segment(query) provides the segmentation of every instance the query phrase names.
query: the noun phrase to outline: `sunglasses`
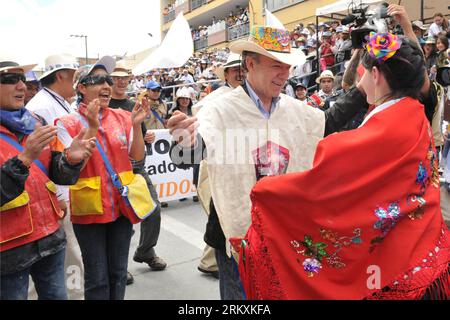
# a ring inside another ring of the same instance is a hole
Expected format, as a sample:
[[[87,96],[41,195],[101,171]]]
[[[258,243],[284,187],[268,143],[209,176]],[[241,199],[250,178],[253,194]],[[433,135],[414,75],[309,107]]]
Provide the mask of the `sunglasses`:
[[[81,80],[80,83],[84,85],[98,85],[102,84],[106,82],[109,84],[107,85],[113,86],[113,80],[111,76],[107,75],[96,75],[92,76],[88,76]]]
[[[9,85],[15,85],[20,81],[22,81],[24,83],[26,82],[26,78],[24,74],[22,73],[2,73],[4,74],[0,74],[0,84]]]
[[[149,89],[153,92],[161,92],[161,88],[156,88],[158,89]]]

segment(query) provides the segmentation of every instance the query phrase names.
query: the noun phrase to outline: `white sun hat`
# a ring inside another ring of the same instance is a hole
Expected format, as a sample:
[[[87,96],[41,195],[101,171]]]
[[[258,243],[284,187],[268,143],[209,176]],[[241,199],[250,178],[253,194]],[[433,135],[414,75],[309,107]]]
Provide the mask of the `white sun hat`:
[[[335,78],[332,72],[333,71],[327,70],[325,70],[325,72],[324,70],[316,80],[316,83],[319,84],[322,79],[330,78],[334,80]]]
[[[61,70],[65,69],[76,70],[80,67],[75,57],[71,55],[67,54],[56,54],[50,56],[46,58],[45,62],[44,73],[40,76],[39,80],[41,80],[55,72]]]
[[[227,61],[225,64],[221,65],[217,68],[216,73],[219,79],[220,79],[223,81],[225,81],[225,70],[228,68],[239,66],[241,65],[241,59],[240,55],[235,53],[231,53],[228,57]]]

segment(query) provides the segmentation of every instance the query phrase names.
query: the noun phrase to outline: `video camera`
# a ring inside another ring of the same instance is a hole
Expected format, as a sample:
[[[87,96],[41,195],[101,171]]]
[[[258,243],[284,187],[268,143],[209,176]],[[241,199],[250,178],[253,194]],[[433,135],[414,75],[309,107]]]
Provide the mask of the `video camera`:
[[[366,40],[366,36],[370,34],[370,32],[377,32],[386,33],[391,22],[391,18],[387,13],[388,3],[384,2],[377,5],[367,5],[362,2],[357,6],[353,0],[349,6],[349,14],[341,20],[341,25],[349,25],[352,29],[351,36],[353,48],[362,48]]]

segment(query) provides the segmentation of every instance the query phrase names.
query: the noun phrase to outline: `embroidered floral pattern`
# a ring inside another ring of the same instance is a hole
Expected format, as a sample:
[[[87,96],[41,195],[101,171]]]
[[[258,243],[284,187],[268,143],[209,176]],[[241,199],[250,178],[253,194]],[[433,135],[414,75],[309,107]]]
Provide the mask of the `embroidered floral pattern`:
[[[346,267],[346,265],[338,255],[342,248],[354,244],[358,244],[362,243],[361,236],[361,229],[354,229],[354,235],[350,237],[346,236],[340,236],[335,232],[329,230],[323,229],[320,230],[320,234],[325,240],[329,241],[336,250],[330,255],[325,249],[329,246],[323,242],[318,242],[314,243],[312,237],[309,235],[305,235],[303,241],[299,241],[295,240],[291,241],[291,245],[296,252],[303,255],[308,258],[302,262],[301,259],[296,259],[303,267],[308,276],[312,277],[319,272],[322,267],[323,260],[325,259],[329,265],[337,269]]]
[[[429,177],[426,168],[424,167],[422,161],[419,165],[419,168],[417,173],[416,182],[417,184],[421,185],[421,192],[423,192],[424,192],[426,187],[426,183]],[[423,188],[423,191],[422,190]]]
[[[312,259],[308,258],[309,259],[305,259],[303,263],[304,269],[308,274],[309,277],[313,277],[315,272],[317,274],[322,267],[322,264],[316,259]]]
[[[412,220],[421,219],[424,213],[424,208],[426,204],[426,201],[422,196],[418,195],[410,195],[408,198],[408,204],[412,202],[413,203],[417,202],[418,204],[417,208],[411,213],[407,216]]]
[[[347,266],[337,254],[343,249],[341,248],[349,246],[353,244],[362,244],[361,235],[361,229],[359,228],[353,231],[354,237],[343,236],[339,236],[336,232],[328,231],[330,230],[321,229],[320,232],[323,238],[331,242],[334,248],[337,248],[337,250],[327,257],[327,262],[332,266],[336,268],[343,268]]]
[[[385,237],[389,232],[395,225],[400,217],[400,208],[398,203],[393,203],[389,205],[387,210],[383,209],[382,207],[378,207],[375,211],[375,215],[380,219],[374,224],[374,228],[379,229]]]
[[[398,203],[391,203],[387,209],[387,210],[381,207],[376,208],[374,212],[375,215],[379,220],[375,222],[373,228],[381,231],[381,235],[376,237],[371,240],[371,246],[369,250],[371,253],[374,249],[375,245],[383,241],[384,239],[397,223],[401,217],[401,211]]]
[[[415,204],[416,208],[412,210],[404,210],[410,212],[407,216],[409,219],[414,220],[421,219],[424,215],[427,202],[425,198],[426,189],[430,185],[439,189],[439,164],[437,159],[437,155],[433,147],[433,144],[431,140],[426,157],[427,163],[420,162],[416,176],[415,183],[420,186],[420,190],[416,193],[411,194],[407,196],[406,202],[408,206]],[[375,209],[375,214],[379,220],[374,225],[374,229],[381,230],[381,234],[370,241],[372,245],[369,250],[372,252],[377,244],[383,241],[383,240],[389,232],[404,215],[401,215],[400,208],[397,202],[389,205],[387,211],[380,207]],[[431,132],[429,127],[429,132],[430,138],[432,137]],[[429,170],[426,165],[426,164],[429,164]]]
[[[431,143],[429,149],[428,153],[427,158],[430,162],[431,173],[430,182],[434,187],[439,188],[440,184],[439,179],[439,173],[438,168],[439,170],[439,165],[437,155],[433,148],[432,144]]]

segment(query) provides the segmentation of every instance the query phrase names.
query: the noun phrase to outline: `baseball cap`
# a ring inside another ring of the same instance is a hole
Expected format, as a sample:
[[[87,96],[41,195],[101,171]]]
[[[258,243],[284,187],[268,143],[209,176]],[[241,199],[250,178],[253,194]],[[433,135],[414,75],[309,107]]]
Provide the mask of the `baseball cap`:
[[[157,88],[161,88],[161,86],[158,82],[151,80],[146,84],[146,88],[152,90]]]

